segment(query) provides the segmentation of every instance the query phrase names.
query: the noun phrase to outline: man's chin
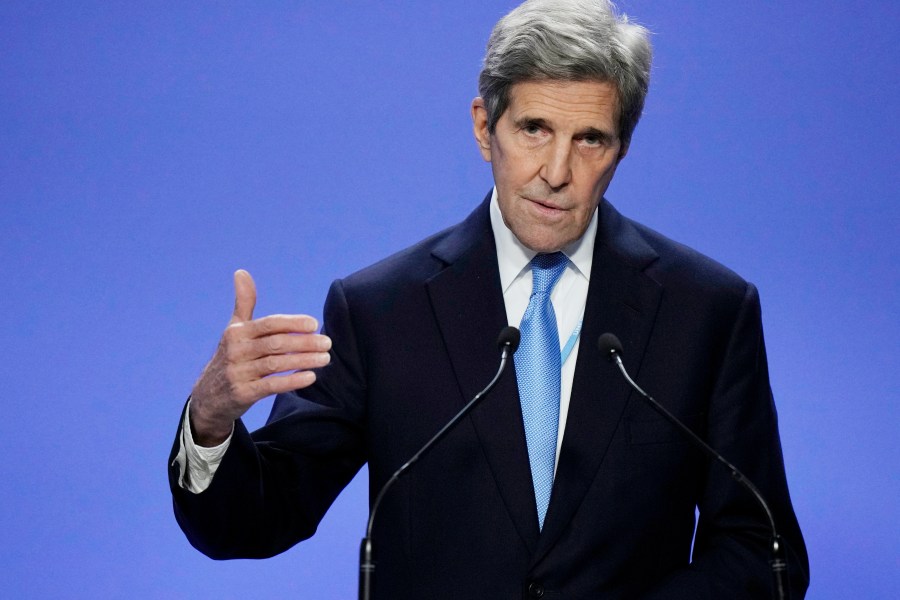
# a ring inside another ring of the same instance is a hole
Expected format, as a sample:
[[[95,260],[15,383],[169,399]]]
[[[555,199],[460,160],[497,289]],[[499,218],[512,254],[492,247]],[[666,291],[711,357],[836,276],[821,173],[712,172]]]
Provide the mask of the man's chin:
[[[550,253],[559,251],[566,246],[572,241],[557,235],[526,235],[521,237],[517,236],[520,241],[524,245],[531,250],[540,253]]]
[[[531,250],[540,253],[548,253],[555,252],[560,250],[579,238],[584,232],[585,228],[578,232],[578,226],[569,219],[552,219],[551,222],[542,221],[532,218],[521,218],[511,223],[506,221],[507,226],[522,244]]]

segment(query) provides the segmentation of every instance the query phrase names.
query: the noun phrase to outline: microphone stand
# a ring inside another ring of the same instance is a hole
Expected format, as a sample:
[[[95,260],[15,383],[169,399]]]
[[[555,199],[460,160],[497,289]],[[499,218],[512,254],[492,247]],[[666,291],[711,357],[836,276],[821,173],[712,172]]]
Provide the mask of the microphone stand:
[[[501,331],[498,342],[502,351],[500,365],[493,379],[423,446],[404,464],[398,469],[382,487],[375,499],[370,512],[365,535],[360,544],[359,600],[369,600],[371,596],[375,566],[373,555],[373,526],[377,510],[387,492],[401,476],[454,427],[460,420],[466,416],[495,385],[504,371],[509,359],[518,348],[519,340],[519,330],[513,327],[506,327]]]
[[[786,584],[787,563],[784,557],[784,550],[781,538],[777,532],[773,515],[767,503],[758,489],[743,473],[692,431],[657,401],[644,391],[628,374],[621,359],[622,347],[617,337],[612,334],[603,334],[599,341],[601,352],[607,354],[609,359],[614,362],[628,383],[646,400],[655,411],[666,419],[709,456],[725,466],[729,471],[733,479],[749,490],[765,513],[771,529],[770,550],[772,557],[770,564],[773,577],[775,597],[779,600],[787,599],[788,588]]]

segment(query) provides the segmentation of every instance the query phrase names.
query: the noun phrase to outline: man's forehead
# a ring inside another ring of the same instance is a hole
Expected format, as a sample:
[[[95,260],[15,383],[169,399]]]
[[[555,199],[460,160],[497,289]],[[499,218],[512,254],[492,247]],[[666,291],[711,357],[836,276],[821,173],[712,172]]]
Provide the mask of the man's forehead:
[[[507,112],[512,120],[531,119],[552,120],[556,119],[586,121],[596,125],[614,126],[618,111],[618,94],[614,85],[607,81],[585,80],[572,81],[564,80],[529,80],[514,84],[510,90],[509,104]]]

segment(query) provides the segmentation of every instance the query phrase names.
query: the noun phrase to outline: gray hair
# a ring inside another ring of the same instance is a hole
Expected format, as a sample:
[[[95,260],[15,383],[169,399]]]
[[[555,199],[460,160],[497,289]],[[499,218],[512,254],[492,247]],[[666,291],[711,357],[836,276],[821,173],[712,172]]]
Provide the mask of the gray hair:
[[[600,81],[612,83],[617,88],[619,104],[619,135],[624,148],[628,145],[641,115],[648,88],[652,55],[648,29],[629,21],[627,16],[619,14],[610,0],[528,0],[501,19],[491,33],[479,79],[479,91],[488,113],[488,128],[491,133],[510,102],[510,90],[516,83],[535,80]]]

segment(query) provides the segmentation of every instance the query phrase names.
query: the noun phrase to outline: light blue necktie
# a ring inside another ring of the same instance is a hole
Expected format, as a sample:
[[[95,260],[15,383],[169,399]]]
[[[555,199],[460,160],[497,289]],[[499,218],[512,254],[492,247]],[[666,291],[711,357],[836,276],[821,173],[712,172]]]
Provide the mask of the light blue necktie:
[[[521,337],[520,345],[514,357],[528,452],[532,475],[538,514],[539,525],[542,529],[552,490],[558,430],[561,381],[561,359],[559,338],[555,314],[550,297],[553,288],[568,264],[568,258],[560,252],[536,255],[532,260],[533,288],[529,303],[520,325]]]

